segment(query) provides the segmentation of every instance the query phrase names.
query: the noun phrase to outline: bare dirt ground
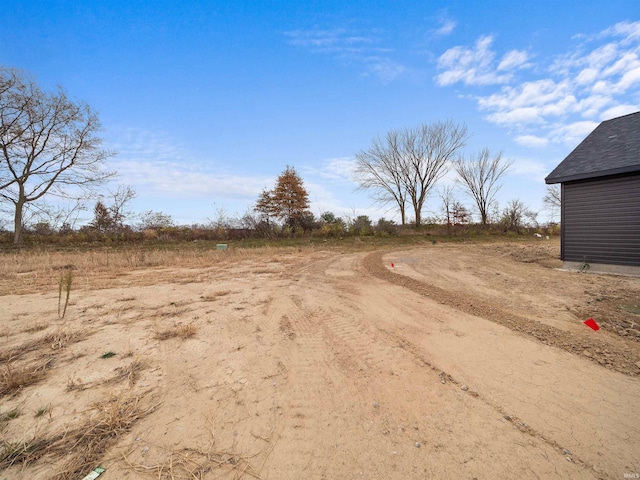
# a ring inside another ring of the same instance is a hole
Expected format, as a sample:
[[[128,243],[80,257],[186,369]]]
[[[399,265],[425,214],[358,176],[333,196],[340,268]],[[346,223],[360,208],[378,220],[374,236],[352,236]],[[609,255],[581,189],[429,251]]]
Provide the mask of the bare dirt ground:
[[[28,266],[18,254],[4,254],[0,268],[0,479],[81,478],[99,464],[107,470],[99,479],[175,478],[274,479],[485,479],[530,478],[615,479],[640,473],[640,278],[559,272],[557,241],[535,243],[443,244],[361,251],[314,248],[190,253],[34,254]],[[70,271],[74,276],[66,316],[60,319],[58,280]],[[595,333],[581,322],[592,316],[603,328]]]

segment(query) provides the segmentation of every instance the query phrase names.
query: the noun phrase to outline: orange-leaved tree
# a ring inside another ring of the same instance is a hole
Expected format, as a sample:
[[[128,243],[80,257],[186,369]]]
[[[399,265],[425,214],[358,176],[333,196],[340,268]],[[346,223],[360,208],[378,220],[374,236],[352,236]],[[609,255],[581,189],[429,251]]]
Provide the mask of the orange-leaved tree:
[[[286,225],[292,228],[299,227],[305,227],[308,218],[312,215],[309,209],[309,204],[308,193],[304,186],[302,179],[293,167],[287,166],[284,172],[280,174],[273,190],[263,190],[256,204],[255,210],[268,218],[273,218],[281,220]]]

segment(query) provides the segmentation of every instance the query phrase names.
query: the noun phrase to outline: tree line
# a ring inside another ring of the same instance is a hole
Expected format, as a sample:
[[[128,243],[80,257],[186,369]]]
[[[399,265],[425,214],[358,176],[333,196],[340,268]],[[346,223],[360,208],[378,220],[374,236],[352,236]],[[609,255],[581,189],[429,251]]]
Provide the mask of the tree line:
[[[413,207],[415,227],[422,225],[422,214],[425,202],[440,180],[453,169],[457,175],[457,182],[473,201],[480,217],[480,223],[485,227],[489,221],[490,209],[495,202],[495,197],[501,186],[499,182],[512,163],[504,159],[501,151],[493,156],[488,148],[483,149],[477,154],[464,159],[461,153],[469,137],[466,126],[449,120],[398,130],[391,130],[385,136],[373,139],[371,146],[356,155],[356,177],[361,189],[373,190],[373,198],[382,205],[396,204],[402,224],[406,223],[406,205]],[[441,196],[448,208],[453,205],[453,190],[445,188]]]
[[[44,92],[26,72],[0,66],[0,208],[13,216],[12,242],[16,244],[22,243],[26,225],[28,234],[56,233],[51,221],[29,222],[26,216],[27,211],[36,213],[36,218],[63,218],[57,233],[70,233],[75,230],[73,221],[84,204],[96,195],[96,190],[117,174],[109,170],[106,163],[115,153],[103,148],[99,133],[101,126],[97,115],[86,102],[71,100],[60,86],[55,92]],[[511,162],[485,148],[475,155],[466,158],[461,154],[469,136],[465,125],[444,121],[389,132],[383,137],[374,138],[370,146],[356,154],[355,179],[361,189],[369,190],[374,200],[382,205],[394,205],[397,209],[401,228],[409,224],[408,213],[413,212],[412,226],[419,229],[425,222],[423,214],[426,200],[436,192],[441,201],[447,227],[471,224],[471,212],[455,197],[452,185],[436,188],[442,178],[452,171],[456,173],[456,182],[473,202],[483,227],[497,218],[495,196]],[[262,191],[252,210],[225,224],[219,220],[200,227],[205,230],[210,227],[219,232],[237,231],[266,236],[300,236],[314,233],[326,236],[359,235],[381,232],[388,234],[397,231],[395,222],[382,218],[375,226],[367,216],[336,217],[333,212],[325,212],[316,218],[309,208],[309,195],[300,176],[293,167],[287,167],[278,178],[273,189]],[[136,195],[132,187],[123,185],[101,196],[94,205],[92,221],[80,229],[84,234],[132,235],[149,230],[189,230],[184,227],[177,227],[170,216],[160,212],[149,211],[137,216],[137,224],[131,224],[132,215],[126,208]],[[520,202],[513,200],[498,217],[502,223],[515,230],[528,218],[530,224],[535,222],[535,215]],[[74,207],[55,211],[44,200],[51,197],[69,202]],[[559,195],[551,188],[544,200],[551,206],[559,205]],[[433,216],[426,219],[427,223],[439,222]]]

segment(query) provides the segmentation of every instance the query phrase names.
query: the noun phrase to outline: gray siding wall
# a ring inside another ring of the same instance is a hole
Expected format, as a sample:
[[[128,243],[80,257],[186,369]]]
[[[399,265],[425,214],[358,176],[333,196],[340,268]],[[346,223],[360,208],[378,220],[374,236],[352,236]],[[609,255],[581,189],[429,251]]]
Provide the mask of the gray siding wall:
[[[595,180],[566,183],[562,185],[562,237],[561,256],[564,261],[640,266],[640,173],[630,176],[612,177]]]

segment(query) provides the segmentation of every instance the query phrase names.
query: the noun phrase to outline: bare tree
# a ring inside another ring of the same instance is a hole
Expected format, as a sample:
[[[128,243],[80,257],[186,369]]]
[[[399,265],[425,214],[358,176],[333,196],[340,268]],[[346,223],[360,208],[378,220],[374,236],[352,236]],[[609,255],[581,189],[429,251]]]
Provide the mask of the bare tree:
[[[132,200],[136,198],[137,194],[131,186],[120,184],[115,191],[109,191],[109,196],[111,199],[111,206],[109,207],[109,211],[113,220],[115,230],[120,232],[124,227],[124,221],[132,213],[126,210],[127,206]]]
[[[561,204],[561,190],[559,184],[546,185],[546,193],[543,199],[543,201],[546,205],[557,208],[560,208]]]
[[[171,215],[158,211],[148,210],[139,215],[139,222],[136,228],[140,231],[152,229],[156,229],[169,228],[175,226],[175,223]]]
[[[98,117],[86,103],[70,101],[61,87],[54,93],[46,93],[24,73],[17,69],[0,68],[0,198],[12,204],[14,213],[14,243],[22,243],[23,213],[25,205],[39,200],[48,195],[66,198],[70,196],[79,197],[78,191],[86,193],[109,177],[113,174],[102,170],[103,163],[112,153],[100,149],[101,139],[95,135],[101,129]]]
[[[369,149],[356,155],[357,161],[356,176],[362,188],[377,188],[381,193],[375,198],[384,203],[395,202],[399,207],[403,225],[405,221],[405,202],[410,201],[414,209],[416,226],[420,225],[423,206],[433,187],[447,172],[449,164],[464,145],[468,137],[467,127],[450,121],[423,125],[398,131],[389,131],[384,142],[377,138]]]
[[[561,208],[561,188],[559,184],[552,184],[546,186],[546,193],[543,198],[543,202],[550,213],[552,219],[554,222],[557,218],[557,213]]]
[[[454,194],[454,185],[447,185],[439,189],[438,196],[440,197],[442,206],[442,211],[445,217],[447,227],[451,228],[453,216],[453,206],[456,201]]]
[[[416,226],[420,226],[423,205],[432,189],[441,178],[447,173],[450,163],[464,146],[468,137],[466,125],[458,125],[451,121],[427,124],[414,128],[405,129],[402,136],[403,156],[404,160],[403,164],[404,170],[402,176],[405,187],[414,209]]]
[[[359,184],[361,189],[374,189],[373,199],[382,205],[395,203],[398,207],[400,213],[402,226],[406,223],[406,205],[407,195],[402,175],[404,170],[400,144],[400,132],[393,130],[386,134],[384,139],[378,137],[372,141],[371,147],[358,153],[356,159],[355,177]]]
[[[511,165],[511,161],[502,159],[502,151],[492,158],[488,148],[484,148],[475,156],[470,157],[468,160],[462,159],[458,159],[454,161],[454,167],[459,177],[458,181],[465,189],[467,193],[474,201],[478,209],[481,219],[481,225],[487,225],[490,209],[495,197],[501,186],[498,182]]]
[[[43,201],[26,205],[23,214],[23,224],[24,228],[29,228],[36,223],[49,225],[52,230],[65,231],[73,230],[81,213],[87,208],[84,199],[70,198],[65,202],[58,201],[54,204],[49,204]]]
[[[511,230],[519,233],[525,224],[532,227],[537,228],[537,218],[538,212],[531,210],[520,200],[515,199],[510,201],[504,209],[500,221],[501,225],[507,230]]]

